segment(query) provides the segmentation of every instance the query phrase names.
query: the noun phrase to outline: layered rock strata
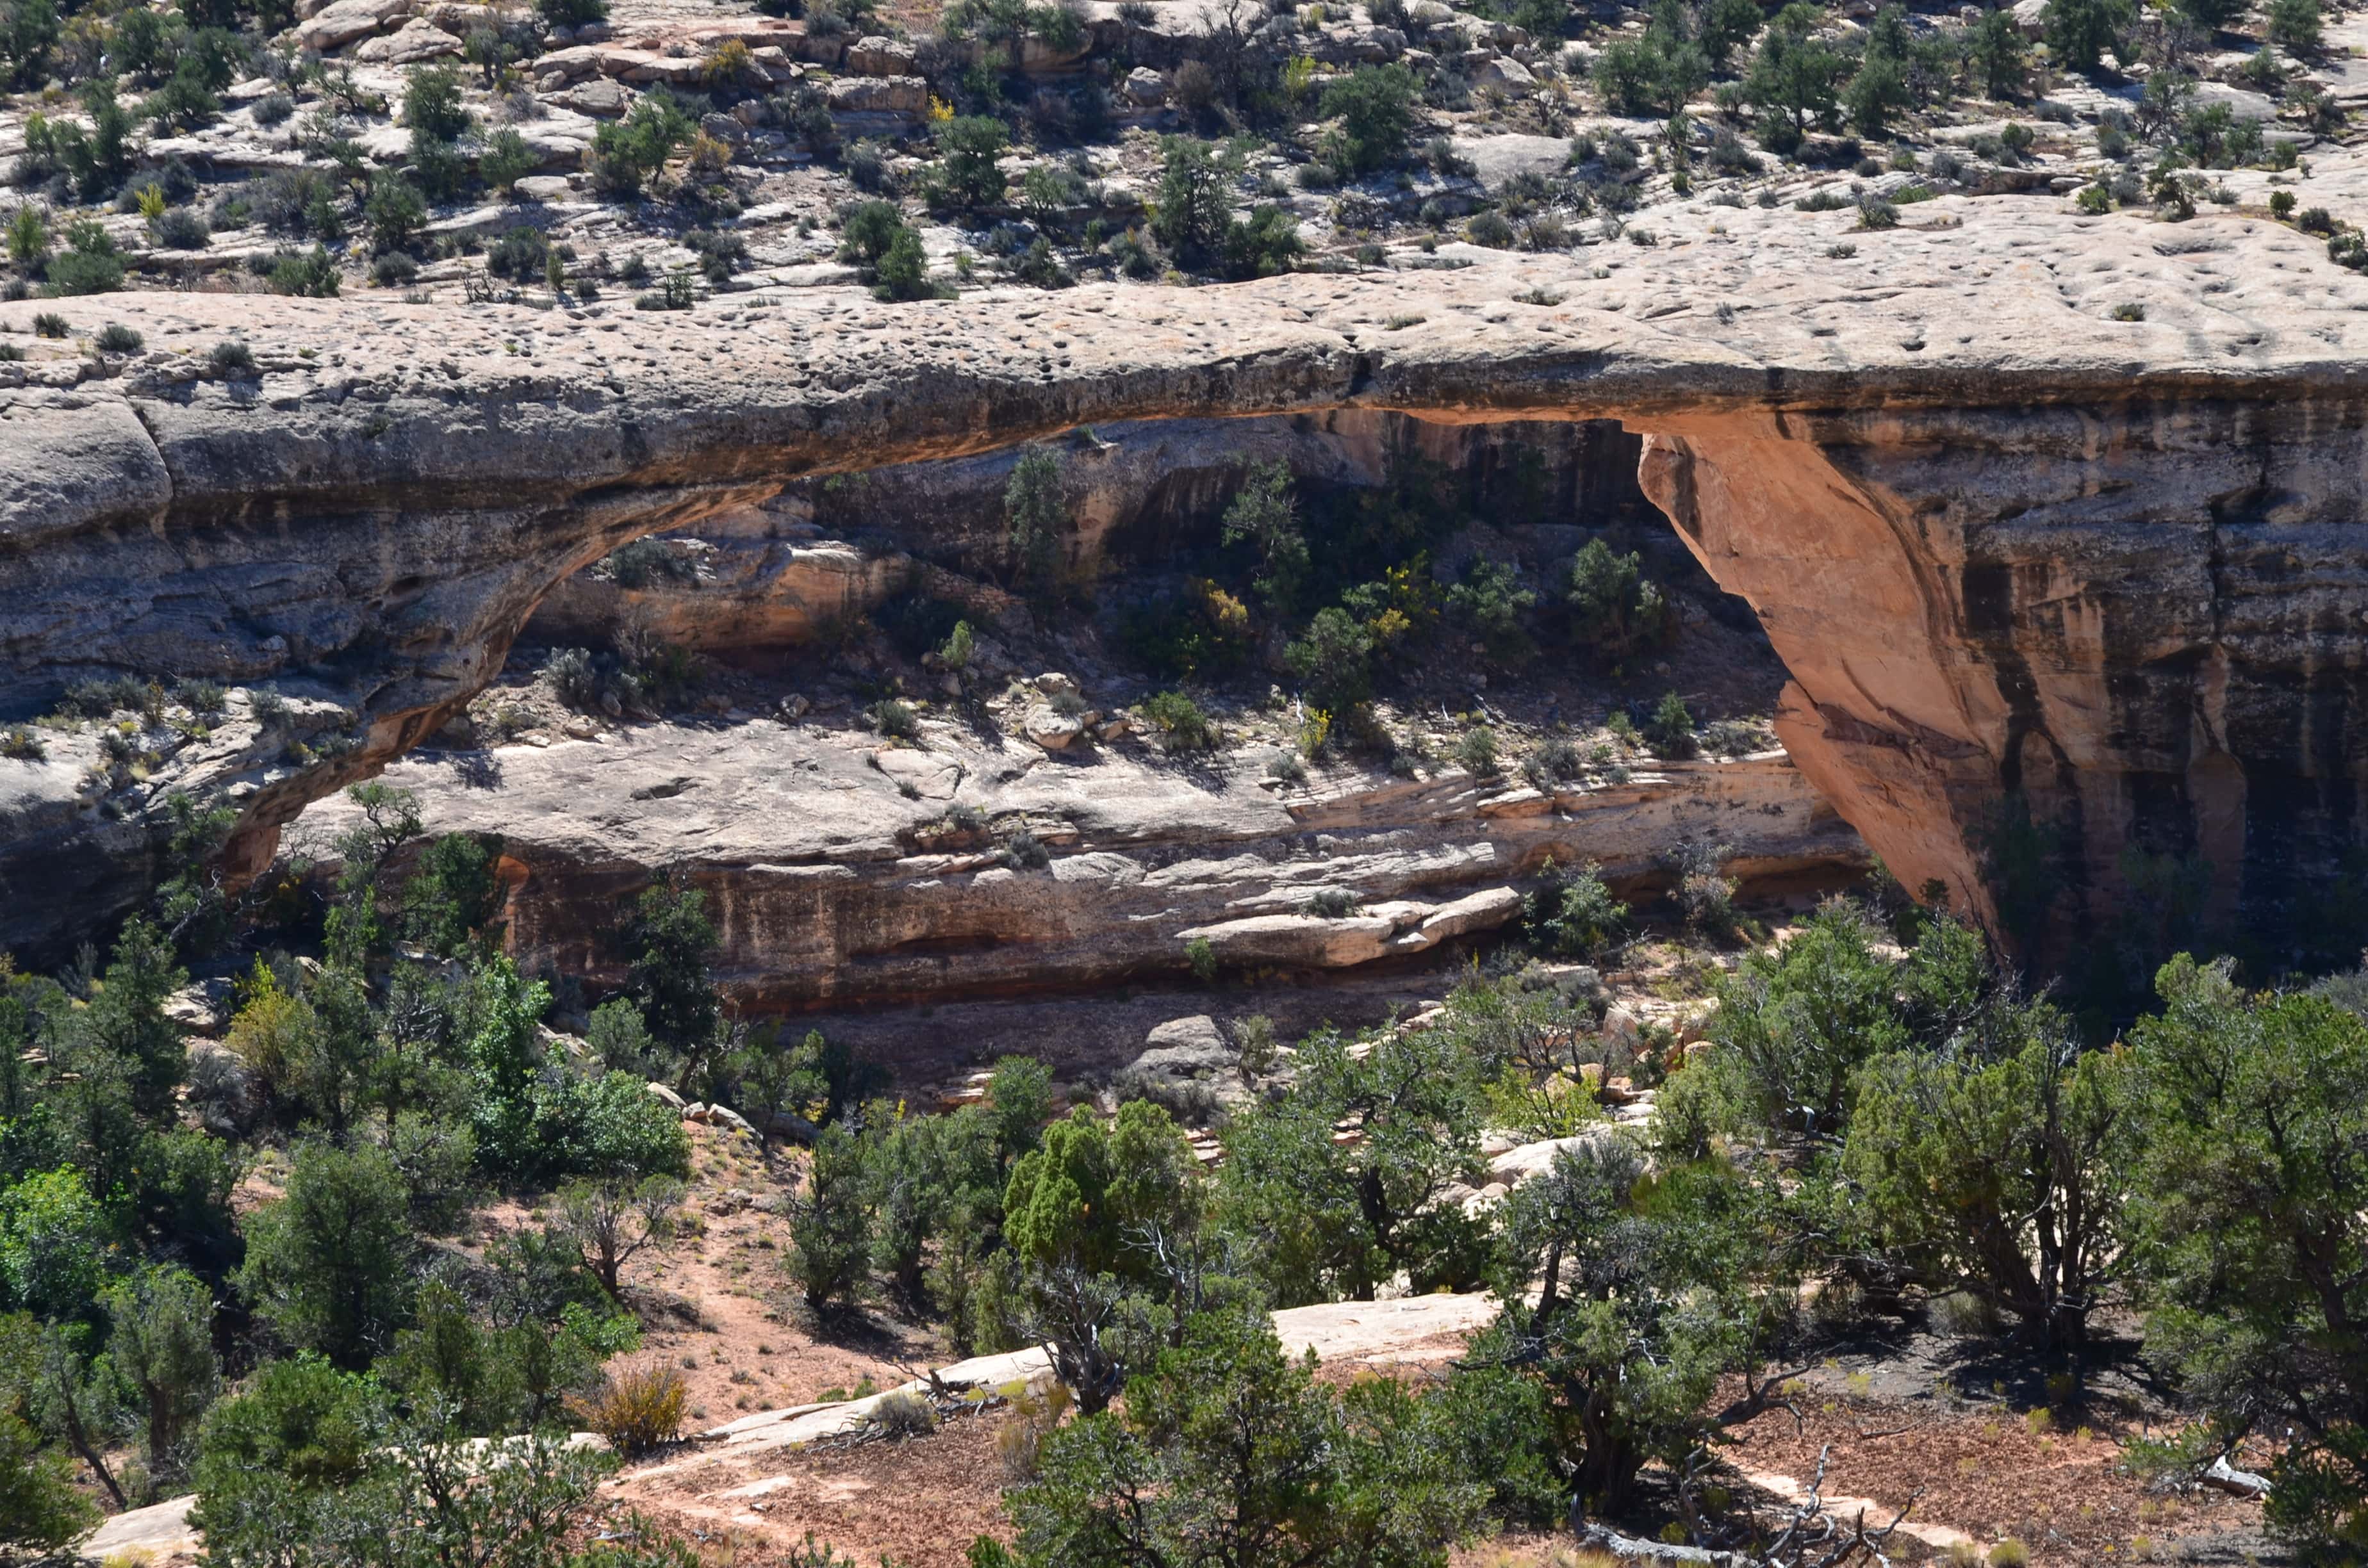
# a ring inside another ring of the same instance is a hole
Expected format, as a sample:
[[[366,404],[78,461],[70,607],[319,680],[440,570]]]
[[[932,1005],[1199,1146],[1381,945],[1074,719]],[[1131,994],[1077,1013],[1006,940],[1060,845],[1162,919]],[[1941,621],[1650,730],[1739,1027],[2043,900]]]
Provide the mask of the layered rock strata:
[[[1189,942],[1202,938],[1227,970],[1334,971],[1421,954],[1518,916],[1520,883],[1554,861],[1597,860],[1622,886],[1666,876],[1664,858],[1685,841],[1726,846],[1733,875],[1840,880],[1864,868],[1865,847],[1782,756],[1649,766],[1624,778],[1544,793],[1509,780],[1477,781],[1455,768],[1424,780],[1324,769],[1300,786],[1267,777],[1267,747],[1179,763],[1133,743],[1072,757],[944,721],[925,721],[919,746],[890,747],[860,732],[757,720],[707,727],[639,726],[585,741],[410,757],[387,775],[420,796],[429,830],[501,834],[510,947],[525,965],[611,983],[621,976],[612,934],[623,903],[660,874],[679,873],[705,891],[720,934],[719,976],[741,1005],[759,1011],[1079,991],[1190,976]],[[1047,851],[1045,865],[1009,864],[998,847],[1025,830]],[[340,801],[306,814],[304,831],[332,836],[353,811]],[[1347,897],[1349,913],[1314,913],[1318,893]],[[985,825],[963,831],[950,817],[965,806]]]
[[[860,300],[669,316],[147,294],[50,304],[83,332],[117,319],[145,332],[149,351],[130,364],[55,356],[0,369],[0,686],[13,717],[44,710],[69,678],[101,672],[278,683],[345,711],[338,740],[296,765],[228,724],[188,764],[162,756],[123,783],[84,788],[75,746],[0,766],[0,945],[53,946],[131,907],[152,870],[145,828],[165,789],[189,786],[239,801],[229,869],[251,872],[305,801],[385,765],[480,686],[549,585],[632,538],[766,496],[792,476],[984,450],[1086,423],[1366,406],[1463,420],[1613,417],[1656,440],[1647,474],[1722,581],[1753,599],[1799,679],[1786,733],[1804,767],[1910,886],[1936,880],[1984,910],[1982,829],[2013,793],[2066,835],[2068,874],[2091,912],[2112,911],[2133,852],[2211,863],[2226,905],[2270,926],[2309,908],[2355,831],[2364,553],[2356,542],[2368,280],[2329,266],[2307,236],[2238,212],[2162,225],[2128,214],[2086,220],[2048,200],[1941,197],[1896,230],[1834,241],[1850,216],[1712,208],[1671,213],[1656,250],[1526,259],[1477,253],[1463,269],[1298,278],[1201,291],[1110,287],[893,308]],[[234,334],[251,343],[258,374],[208,369],[208,349]],[[12,332],[29,325],[28,303],[0,307]],[[83,898],[50,897],[70,868]]]

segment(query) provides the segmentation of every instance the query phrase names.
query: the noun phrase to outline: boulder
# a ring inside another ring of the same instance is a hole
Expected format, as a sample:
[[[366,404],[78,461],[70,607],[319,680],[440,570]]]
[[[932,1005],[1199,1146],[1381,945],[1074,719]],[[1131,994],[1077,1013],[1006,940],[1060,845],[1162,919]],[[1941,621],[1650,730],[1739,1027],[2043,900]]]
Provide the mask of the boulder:
[[[367,40],[354,51],[354,58],[363,62],[398,65],[409,65],[463,53],[462,40],[423,19],[413,18],[393,34]]]
[[[844,69],[851,75],[870,77],[912,76],[916,74],[916,51],[910,41],[876,36],[863,38],[848,47],[844,59]]]
[[[1035,678],[1034,684],[1039,691],[1048,697],[1058,697],[1064,695],[1079,695],[1082,689],[1075,678],[1063,672],[1044,672]]]
[[[551,96],[550,102],[586,115],[606,119],[620,118],[628,112],[632,99],[632,94],[620,84],[605,78],[596,78]]]
[[[254,1128],[264,1107],[260,1080],[245,1060],[235,1052],[211,1040],[195,1041],[188,1053],[187,1102],[189,1109],[208,1131],[222,1137],[242,1137]]]
[[[1034,704],[1028,709],[1021,723],[1029,739],[1050,751],[1065,750],[1084,731],[1086,726],[1081,717],[1063,714],[1048,704]]]
[[[190,1518],[199,1496],[191,1494],[151,1506],[114,1515],[78,1542],[75,1555],[87,1560],[143,1562],[194,1556],[203,1550],[203,1538]]]
[[[601,74],[606,51],[587,45],[576,45],[550,51],[539,57],[525,68],[535,77],[539,86],[556,78],[559,85],[580,81]]]
[[[1157,1025],[1145,1035],[1145,1048],[1130,1065],[1130,1071],[1156,1076],[1194,1078],[1232,1069],[1236,1055],[1212,1016],[1197,1015]]]
[[[1203,938],[1220,961],[1234,964],[1274,964],[1295,967],[1334,968],[1351,967],[1384,956],[1396,924],[1388,917],[1367,915],[1333,919],[1304,915],[1273,915],[1255,916],[1190,928],[1178,934],[1183,943]]]
[[[333,0],[331,4],[300,25],[297,31],[300,49],[317,53],[331,52],[353,41],[375,35],[408,14],[414,0]]]
[[[1020,47],[1019,68],[1025,74],[1063,71],[1084,60],[1092,51],[1092,33],[1087,29],[1078,44],[1071,48],[1057,48],[1032,32],[1023,38]]]
[[[653,1081],[645,1085],[646,1091],[651,1096],[677,1110],[686,1110],[686,1102],[678,1093],[666,1085]]]
[[[165,1017],[185,1034],[218,1035],[228,1024],[235,1006],[234,983],[226,978],[212,978],[195,982],[169,994],[161,1007]]]
[[[843,77],[832,82],[828,94],[828,106],[833,112],[918,115],[927,111],[929,95],[927,80],[917,76],[890,76],[886,77]]]
[[[1128,103],[1142,107],[1156,107],[1165,103],[1167,94],[1167,85],[1161,74],[1147,67],[1137,66],[1128,74],[1121,86],[1121,94]]]
[[[1533,74],[1518,60],[1504,56],[1499,56],[1489,61],[1477,74],[1476,85],[1492,86],[1508,91],[1531,91],[1536,88],[1537,81]]]
[[[1482,930],[1494,929],[1520,914],[1523,900],[1519,892],[1508,886],[1484,890],[1442,905],[1422,918],[1417,930],[1429,944]]]
[[[1575,1136],[1521,1145],[1492,1158],[1489,1168],[1493,1180],[1513,1187],[1551,1169],[1556,1158],[1566,1152],[1575,1153],[1603,1139],[1626,1136],[1607,1122]]]

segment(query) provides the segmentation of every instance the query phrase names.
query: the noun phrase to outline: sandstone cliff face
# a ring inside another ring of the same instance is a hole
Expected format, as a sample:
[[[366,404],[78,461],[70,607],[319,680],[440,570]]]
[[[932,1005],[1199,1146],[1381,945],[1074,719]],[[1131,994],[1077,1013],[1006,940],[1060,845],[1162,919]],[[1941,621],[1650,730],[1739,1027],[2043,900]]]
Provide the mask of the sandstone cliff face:
[[[2015,416],[1839,415],[1810,421],[1809,438],[1748,419],[1650,440],[1642,471],[1648,489],[1721,585],[1750,600],[1793,678],[1778,728],[1803,767],[1911,888],[1939,878],[1961,906],[1998,914],[1968,851],[2004,828],[2002,796],[2018,792],[2044,835],[2061,833],[2070,900],[2054,914],[2118,915],[2118,892],[2152,859],[2209,865],[2211,913],[2260,931],[2320,924],[2359,841],[2357,787],[2367,757],[2356,714],[2368,629],[2362,607],[2368,568],[2354,541],[2362,502],[2360,409],[2307,398],[2275,406],[2203,398],[2097,411],[2034,411]],[[2342,941],[2349,933],[2301,930],[2300,938]],[[2007,909],[2010,923],[2032,924],[2040,911]]]
[[[582,741],[405,758],[386,776],[420,794],[428,830],[501,834],[511,947],[523,965],[612,982],[620,976],[610,937],[621,903],[670,871],[706,890],[722,940],[718,974],[745,1006],[791,1008],[1079,990],[1189,975],[1186,943],[1201,937],[1227,967],[1329,971],[1413,956],[1518,916],[1517,882],[1549,860],[1599,860],[1617,884],[1662,875],[1660,858],[1683,840],[1730,845],[1734,875],[1842,880],[1864,867],[1865,847],[1783,756],[1650,765],[1624,781],[1544,794],[1501,779],[1484,784],[1457,770],[1417,781],[1339,767],[1288,788],[1265,776],[1266,747],[1182,764],[1132,744],[1070,757],[952,722],[926,721],[919,747],[887,748],[864,733],[755,720],[712,726],[641,725]],[[1044,868],[1004,865],[996,842],[1025,826],[1050,852]],[[307,812],[302,830],[329,836],[352,814],[342,800]],[[1326,919],[1305,907],[1323,890],[1351,895],[1356,913]],[[978,811],[988,829],[949,833],[946,814],[957,803]]]
[[[343,709],[351,746],[294,768],[270,744],[167,766],[110,790],[77,789],[72,760],[0,763],[0,945],[56,944],[129,908],[149,870],[142,849],[164,790],[190,785],[244,797],[233,869],[256,866],[302,804],[393,759],[481,684],[549,585],[632,538],[764,498],[791,477],[980,451],[1083,423],[1370,407],[1461,420],[1611,417],[1656,437],[1654,481],[1724,582],[1756,597],[1803,680],[1787,733],[1806,768],[1907,879],[1973,887],[1981,824],[2018,788],[2067,826],[2089,911],[2112,911],[2128,848],[2213,859],[2238,907],[2263,915],[2297,907],[2328,847],[2351,842],[2359,674],[2357,480],[2368,280],[2329,267],[2303,235],[2234,213],[2180,226],[2079,218],[2048,201],[1948,197],[1918,207],[1916,224],[1834,245],[1849,216],[1708,208],[1674,213],[1642,257],[1476,256],[1463,271],[1292,278],[1226,290],[1100,289],[897,308],[856,300],[666,317],[148,294],[54,305],[85,327],[120,319],[145,331],[151,352],[120,375],[85,360],[0,367],[0,685],[11,718],[46,708],[64,680],[94,670],[286,681]],[[236,330],[255,346],[261,375],[225,382],[198,369],[208,347]],[[73,902],[48,893],[65,866],[87,892]],[[2134,296],[2149,302],[2143,323],[2111,319]],[[0,306],[20,333],[35,305]]]
[[[684,576],[653,574],[628,586],[606,568],[579,572],[556,585],[536,610],[525,637],[549,645],[604,643],[622,626],[642,626],[676,644],[716,654],[770,650],[818,641],[895,595],[921,588],[958,602],[1003,603],[996,583],[1008,569],[1002,496],[1019,453],[1009,449],[970,458],[890,465],[858,474],[792,482],[767,504],[708,515],[673,539]],[[1405,456],[1482,481],[1514,460],[1532,461],[1535,516],[1515,520],[1561,528],[1556,547],[1565,554],[1584,537],[1576,530],[1649,509],[1635,482],[1641,440],[1611,421],[1445,423],[1387,411],[1349,408],[1285,417],[1133,421],[1101,426],[1055,442],[1074,530],[1063,540],[1064,574],[1087,584],[1165,560],[1183,545],[1214,543],[1215,520],[1252,464],[1283,462],[1303,487],[1368,488],[1383,483]]]

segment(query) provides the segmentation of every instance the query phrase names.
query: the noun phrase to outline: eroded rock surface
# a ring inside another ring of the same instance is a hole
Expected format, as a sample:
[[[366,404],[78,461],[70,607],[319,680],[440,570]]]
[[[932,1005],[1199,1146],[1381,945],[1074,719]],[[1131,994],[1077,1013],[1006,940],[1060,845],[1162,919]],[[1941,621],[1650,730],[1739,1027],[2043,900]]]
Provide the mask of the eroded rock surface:
[[[960,780],[950,799],[909,798],[882,767],[875,735],[752,720],[707,727],[659,724],[606,733],[596,740],[407,757],[386,775],[420,796],[428,830],[500,833],[511,946],[524,966],[614,981],[620,972],[610,936],[620,903],[671,869],[706,890],[721,938],[718,976],[746,1006],[781,1008],[1078,990],[1190,975],[1189,941],[1203,937],[1224,965],[1324,971],[1411,956],[1517,917],[1516,882],[1554,859],[1597,859],[1616,882],[1656,876],[1670,846],[1689,839],[1731,846],[1736,876],[1847,875],[1864,864],[1864,847],[1782,756],[1640,767],[1624,783],[1574,787],[1556,797],[1450,769],[1435,779],[1397,779],[1341,767],[1285,789],[1265,775],[1266,748],[1180,765],[1135,744],[1055,757],[1017,734],[996,738],[954,722],[925,721],[921,745],[883,755],[930,760]],[[1024,827],[1046,847],[1047,866],[1007,865],[996,845]],[[332,836],[354,808],[336,801],[306,814],[304,831]],[[1307,908],[1322,891],[1351,897],[1354,912],[1325,916]],[[947,825],[952,804],[973,807],[990,826],[965,832]]]
[[[1804,767],[1910,885],[1937,879],[1980,909],[1978,831],[2014,790],[2067,829],[2090,909],[2110,907],[2131,850],[2213,860],[2224,896],[2263,920],[2305,909],[2327,847],[2350,842],[2360,754],[2359,447],[2368,286],[2286,227],[2233,212],[2175,226],[2034,200],[1944,197],[1836,256],[1850,215],[1676,209],[1652,251],[1525,258],[1473,251],[1463,269],[1294,278],[1198,291],[1099,288],[891,308],[849,297],[801,307],[644,313],[152,295],[49,303],[84,328],[122,319],[147,334],[148,352],[126,368],[52,356],[0,371],[0,679],[12,717],[42,710],[71,677],[104,671],[282,683],[345,709],[349,740],[291,769],[276,748],[211,753],[108,793],[81,786],[72,760],[1,763],[0,944],[52,946],[131,907],[146,881],[154,802],[170,787],[244,794],[231,870],[253,870],[302,805],[399,756],[484,682],[548,587],[630,538],[761,499],[791,476],[983,450],[1082,423],[1367,406],[1463,419],[1613,417],[1656,438],[1646,477],[1722,581],[1753,599],[1801,687],[1785,733]],[[212,373],[206,352],[233,335],[253,346],[258,375]],[[24,897],[74,865],[85,898]],[[0,306],[21,333],[34,304]]]

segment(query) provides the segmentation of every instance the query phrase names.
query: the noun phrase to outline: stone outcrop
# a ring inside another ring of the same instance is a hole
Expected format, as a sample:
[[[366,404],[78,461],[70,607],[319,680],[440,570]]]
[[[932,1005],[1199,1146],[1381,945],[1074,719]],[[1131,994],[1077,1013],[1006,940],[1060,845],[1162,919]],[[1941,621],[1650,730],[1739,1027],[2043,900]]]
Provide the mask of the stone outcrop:
[[[635,726],[586,740],[469,753],[423,752],[391,767],[386,778],[418,793],[428,831],[501,834],[509,944],[521,964],[612,983],[620,976],[610,936],[620,903],[669,870],[705,889],[720,936],[719,978],[744,1007],[776,1010],[1087,990],[1188,977],[1196,937],[1230,970],[1331,971],[1417,955],[1517,917],[1520,882],[1554,860],[1595,859],[1622,886],[1664,875],[1660,858],[1684,839],[1728,845],[1737,877],[1847,876],[1865,864],[1863,846],[1783,756],[1667,764],[1549,798],[1451,770],[1429,780],[1328,769],[1289,790],[1266,776],[1264,747],[1181,767],[1133,742],[1075,759],[950,722],[924,721],[921,748],[884,748],[869,733],[750,718],[735,724]],[[883,759],[925,758],[946,790],[908,795]],[[1048,852],[1045,867],[1007,864],[996,846],[1024,827]],[[306,813],[305,835],[334,836],[354,809],[338,800]],[[1356,907],[1335,917],[1309,911],[1319,892],[1348,895]],[[955,803],[975,810],[985,828],[952,827]]]
[[[1201,291],[1117,287],[893,307],[849,296],[787,310],[546,312],[159,294],[0,306],[11,333],[53,308],[82,332],[120,320],[146,333],[147,353],[125,364],[62,352],[0,368],[0,697],[15,718],[45,709],[71,678],[104,672],[277,683],[347,714],[334,746],[207,747],[115,789],[84,789],[74,748],[0,768],[0,944],[56,947],[137,901],[162,793],[191,787],[239,800],[229,870],[252,872],[302,805],[401,755],[482,684],[548,587],[630,539],[762,499],[796,476],[977,451],[1098,421],[1374,407],[1459,420],[1613,418],[1654,438],[1646,476],[1716,575],[1756,603],[1799,681],[1785,734],[1803,766],[1910,885],[1937,879],[1980,909],[1980,832],[2012,791],[2069,835],[2071,876],[2091,911],[2112,910],[2130,851],[2211,860],[2226,903],[2258,922],[2293,916],[2351,837],[2361,757],[2360,442],[2368,280],[2329,266],[2308,238],[2254,216],[2084,219],[2048,200],[1941,197],[1898,229],[1833,243],[1849,215],[1713,208],[1671,214],[1653,253],[1523,258],[1475,252],[1463,269],[1295,278]],[[233,335],[252,345],[257,373],[208,369],[208,350]]]

